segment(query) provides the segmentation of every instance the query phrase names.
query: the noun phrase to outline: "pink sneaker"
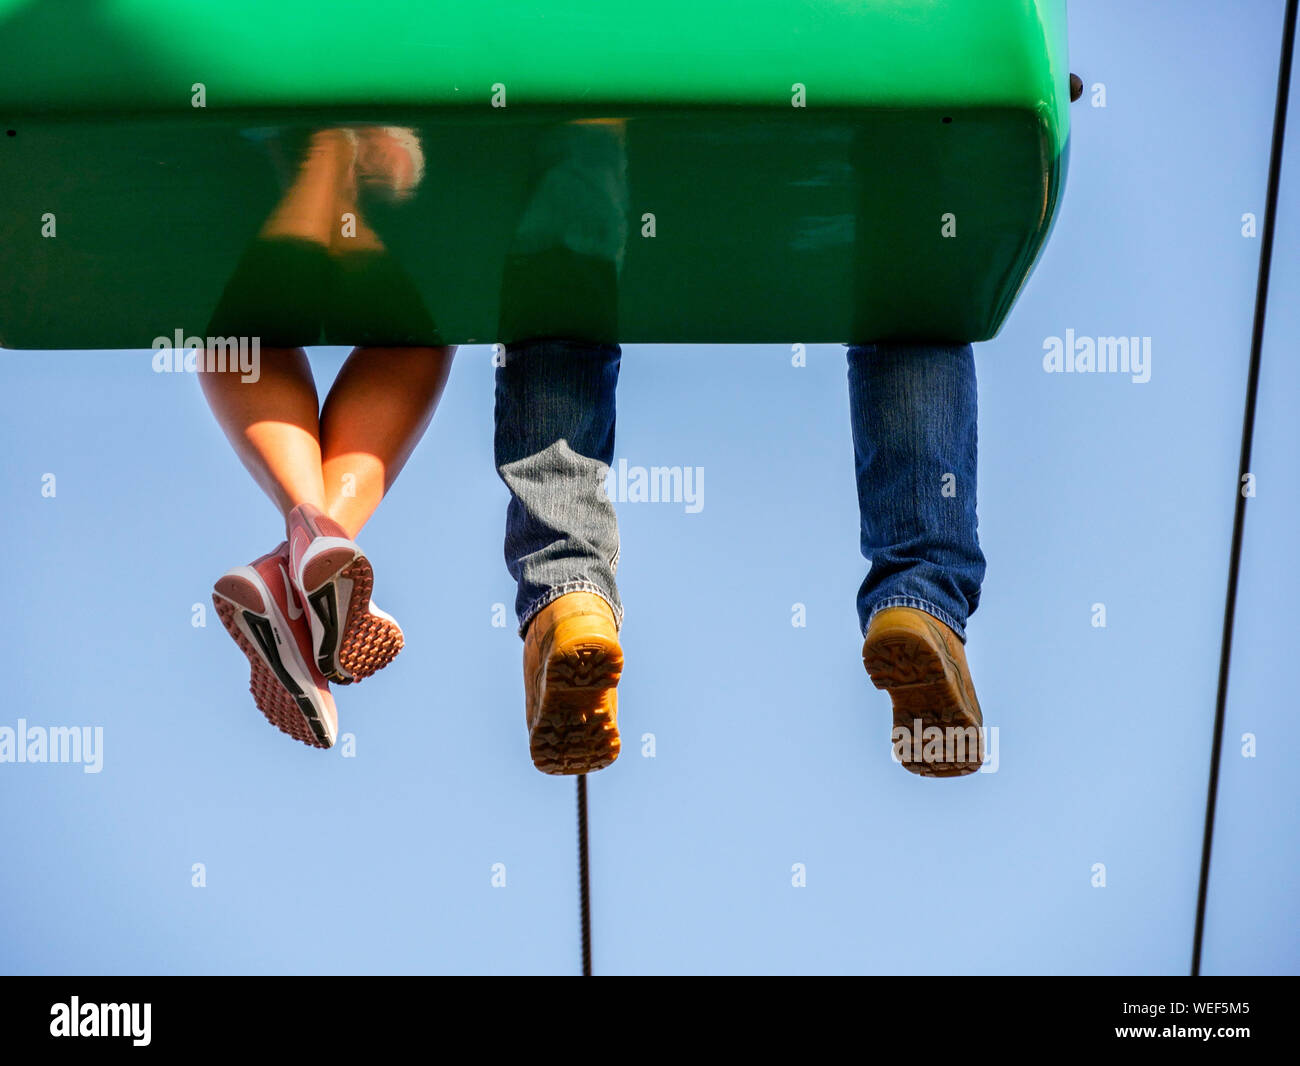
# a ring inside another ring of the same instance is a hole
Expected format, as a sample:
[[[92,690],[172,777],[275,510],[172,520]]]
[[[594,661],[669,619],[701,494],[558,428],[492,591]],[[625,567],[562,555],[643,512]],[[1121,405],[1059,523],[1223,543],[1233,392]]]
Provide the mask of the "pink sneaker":
[[[213,604],[224,626],[251,663],[250,690],[259,709],[273,725],[294,738],[314,747],[332,748],[337,734],[337,713],[326,679],[315,666],[307,616],[290,581],[288,543],[284,543],[249,565],[232,568],[214,585]]]
[[[330,680],[344,684],[362,680],[390,663],[402,649],[405,637],[395,620],[370,601],[374,573],[363,551],[334,520],[313,505],[303,504],[291,511],[288,521],[292,581],[306,604],[317,668]]]

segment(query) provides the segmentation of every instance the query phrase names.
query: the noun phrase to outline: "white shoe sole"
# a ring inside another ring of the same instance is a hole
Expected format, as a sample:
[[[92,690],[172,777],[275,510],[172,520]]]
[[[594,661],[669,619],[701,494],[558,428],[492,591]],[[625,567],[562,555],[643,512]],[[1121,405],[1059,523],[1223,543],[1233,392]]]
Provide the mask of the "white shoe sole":
[[[292,633],[292,629],[258,571],[247,565],[229,570],[215,585],[212,602],[223,624],[248,659],[251,667],[250,690],[257,706],[273,725],[301,742],[320,748],[332,747],[337,737],[337,716],[330,697],[321,693]]]

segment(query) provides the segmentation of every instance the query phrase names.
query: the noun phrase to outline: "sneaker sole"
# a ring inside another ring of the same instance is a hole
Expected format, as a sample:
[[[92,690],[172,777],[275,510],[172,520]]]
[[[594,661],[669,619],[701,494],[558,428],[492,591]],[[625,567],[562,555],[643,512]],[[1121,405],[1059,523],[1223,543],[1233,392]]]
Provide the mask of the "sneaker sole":
[[[921,634],[905,629],[885,631],[872,640],[863,653],[864,665],[875,687],[887,691],[893,702],[894,727],[913,735],[919,719],[924,741],[924,730],[932,726],[941,727],[974,728],[978,730],[975,758],[957,759],[956,744],[945,744],[945,761],[940,763],[899,757],[904,768],[920,776],[935,777],[965,776],[979,770],[984,760],[982,717],[977,705],[973,705],[960,678],[960,667],[941,645],[937,648]]]
[[[282,657],[271,619],[266,610],[267,594],[248,578],[227,575],[218,581],[212,597],[215,609],[224,626],[250,663],[250,691],[257,707],[273,726],[296,740],[313,747],[327,749],[333,746],[334,740],[326,723],[302,684]]]
[[[370,607],[373,571],[368,559],[353,546],[346,543],[325,548],[307,559],[303,567],[303,590],[313,616],[312,628],[318,667],[328,679],[344,684],[363,680],[391,663],[404,647],[404,635],[396,623],[372,613]]]
[[[617,759],[621,745],[616,723],[616,689],[623,667],[623,652],[617,642],[588,636],[552,652],[547,663],[542,702],[530,732],[530,754],[537,769],[545,773],[559,775],[585,774],[605,768]]]

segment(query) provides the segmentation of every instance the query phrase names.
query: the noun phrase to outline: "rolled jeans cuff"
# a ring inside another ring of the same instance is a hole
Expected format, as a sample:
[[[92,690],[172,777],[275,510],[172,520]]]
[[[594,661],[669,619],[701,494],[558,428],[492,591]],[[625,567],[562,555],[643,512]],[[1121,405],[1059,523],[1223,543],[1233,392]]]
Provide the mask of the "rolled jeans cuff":
[[[866,626],[863,630],[864,638],[875,614],[884,609],[894,607],[906,607],[923,611],[942,622],[955,633],[963,645],[967,642],[964,624],[958,621],[953,615],[927,600],[909,596],[894,596],[885,599],[874,605],[870,611]]]
[[[550,588],[530,602],[521,614],[518,632],[521,638],[525,635],[526,631],[534,616],[551,603],[567,593],[584,592],[598,596],[607,603],[614,618],[616,631],[621,630],[623,618],[623,609],[617,598],[609,591],[589,581],[580,579],[562,583],[558,586]]]

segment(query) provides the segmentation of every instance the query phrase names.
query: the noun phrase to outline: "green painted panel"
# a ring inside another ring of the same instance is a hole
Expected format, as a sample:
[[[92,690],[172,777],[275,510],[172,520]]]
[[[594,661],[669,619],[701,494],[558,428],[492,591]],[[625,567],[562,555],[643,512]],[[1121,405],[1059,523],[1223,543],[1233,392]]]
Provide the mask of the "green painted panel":
[[[0,344],[13,348],[149,347],[156,336],[250,333],[270,344],[484,342],[547,334],[628,342],[843,341],[902,336],[982,340],[997,332],[1048,235],[1065,174],[1068,94],[1063,0],[664,0],[645,8],[591,0],[494,0],[493,5],[211,0],[0,0]],[[355,197],[324,156],[353,152],[340,128],[354,131],[363,179]],[[357,237],[341,236],[344,212],[357,217]],[[791,106],[795,83],[805,87],[806,107]],[[205,87],[205,108],[191,106],[195,83]],[[942,217],[955,216],[956,237],[942,235]]]

